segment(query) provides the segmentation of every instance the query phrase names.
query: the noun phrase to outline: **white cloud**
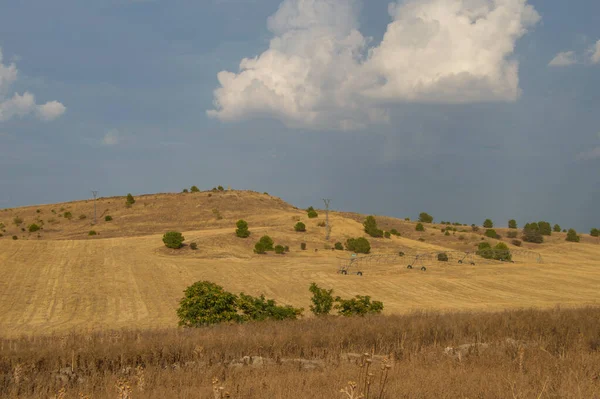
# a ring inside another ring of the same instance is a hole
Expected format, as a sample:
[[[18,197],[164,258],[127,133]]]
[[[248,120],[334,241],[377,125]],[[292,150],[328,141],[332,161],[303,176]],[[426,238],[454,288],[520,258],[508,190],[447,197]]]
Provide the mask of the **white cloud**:
[[[64,105],[56,101],[52,101],[42,105],[37,105],[35,101],[35,96],[28,92],[22,94],[14,93],[11,97],[9,94],[10,86],[17,80],[18,72],[16,65],[12,63],[7,66],[3,64],[3,56],[0,48],[0,122],[5,121],[14,117],[22,117],[32,113],[42,120],[52,120],[58,117],[64,113],[66,109]]]
[[[579,160],[586,161],[595,159],[600,158],[600,147],[596,147],[592,149],[587,151],[582,152],[577,155],[577,159]]]
[[[118,130],[114,129],[112,129],[105,134],[102,140],[102,144],[106,145],[107,146],[113,146],[118,144],[121,140],[120,134]]]
[[[224,121],[238,120],[256,115],[266,115],[277,118],[292,127],[354,129],[389,121],[386,104],[409,101],[416,102],[467,103],[485,101],[515,101],[520,94],[517,61],[510,60],[516,41],[541,18],[526,0],[399,0],[388,7],[392,21],[388,26],[382,41],[378,46],[369,46],[370,40],[359,33],[357,20],[358,0],[284,0],[279,9],[267,22],[273,37],[267,50],[255,58],[241,60],[239,73],[223,71],[218,74],[220,86],[214,93],[214,110],[208,111],[208,115]]]
[[[596,64],[600,63],[600,40],[598,40],[588,51],[590,57],[590,61],[594,64]]]
[[[567,66],[572,65],[577,63],[577,60],[574,51],[568,51],[566,52],[561,52],[556,55],[549,63],[548,65],[551,66]]]

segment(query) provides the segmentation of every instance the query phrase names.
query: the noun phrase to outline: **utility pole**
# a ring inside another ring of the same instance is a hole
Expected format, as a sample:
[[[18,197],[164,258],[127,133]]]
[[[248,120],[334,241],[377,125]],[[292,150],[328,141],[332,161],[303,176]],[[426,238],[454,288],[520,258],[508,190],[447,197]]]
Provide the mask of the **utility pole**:
[[[329,240],[330,236],[330,232],[329,217],[329,206],[331,199],[328,199],[324,198],[323,200],[325,204],[326,210],[326,240]]]
[[[97,222],[96,214],[96,199],[99,191],[95,190],[90,191],[92,192],[94,199],[94,226]]]

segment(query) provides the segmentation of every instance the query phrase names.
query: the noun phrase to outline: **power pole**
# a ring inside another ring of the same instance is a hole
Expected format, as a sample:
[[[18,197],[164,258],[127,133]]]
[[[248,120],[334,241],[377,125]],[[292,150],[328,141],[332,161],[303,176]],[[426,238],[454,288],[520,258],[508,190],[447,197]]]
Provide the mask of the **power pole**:
[[[94,199],[94,226],[97,222],[96,214],[96,200],[98,193],[98,191],[96,190],[92,190],[92,192]]]
[[[330,236],[330,232],[329,217],[329,206],[331,199],[325,199],[327,198],[323,199],[326,209],[326,240],[329,240]]]

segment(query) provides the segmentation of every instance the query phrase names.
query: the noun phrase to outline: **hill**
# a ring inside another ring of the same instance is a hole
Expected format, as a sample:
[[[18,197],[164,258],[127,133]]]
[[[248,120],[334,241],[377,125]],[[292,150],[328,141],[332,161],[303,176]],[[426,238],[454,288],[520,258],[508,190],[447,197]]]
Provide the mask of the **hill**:
[[[130,327],[139,328],[168,327],[176,324],[175,310],[185,287],[198,280],[214,281],[231,291],[272,297],[283,303],[309,308],[308,286],[313,281],[322,286],[334,288],[339,295],[367,294],[385,303],[385,313],[405,313],[417,310],[498,310],[510,308],[591,305],[599,303],[600,270],[597,266],[600,248],[592,239],[575,245],[553,235],[549,243],[529,246],[543,254],[544,264],[530,259],[517,259],[517,263],[464,265],[453,263],[429,262],[427,272],[406,269],[409,257],[370,265],[362,277],[336,274],[341,262],[347,262],[350,253],[330,250],[335,242],[364,235],[362,224],[365,215],[331,211],[331,240],[325,241],[324,215],[321,211],[317,219],[309,219],[305,212],[273,196],[244,191],[138,195],[132,207],[125,207],[125,197],[102,198],[97,201],[98,224],[90,226],[94,206],[91,200],[4,210],[0,212],[6,230],[0,244],[0,335]],[[414,231],[415,222],[377,216],[381,228],[400,230],[401,237],[370,239],[373,254],[397,254],[400,249],[419,252],[473,249],[482,240],[481,232],[458,231],[446,236],[439,225],[428,225],[424,233]],[[290,252],[283,255],[255,255],[251,249],[262,234],[268,234],[279,244],[290,246]],[[161,242],[162,234],[169,230],[183,231],[187,243],[196,242],[200,249],[167,250]],[[247,240],[234,236],[235,222],[242,218],[248,221],[252,235]],[[25,227],[37,221],[44,226],[39,232],[29,233]],[[302,220],[308,228],[305,233],[294,232],[293,225]],[[16,217],[23,220],[19,227],[13,223]],[[99,232],[97,236],[87,235],[91,229]],[[307,244],[307,251],[299,249],[302,242]],[[105,215],[111,215],[112,221],[104,221]],[[71,218],[65,218],[65,212],[71,212]],[[19,240],[10,239],[17,233]]]

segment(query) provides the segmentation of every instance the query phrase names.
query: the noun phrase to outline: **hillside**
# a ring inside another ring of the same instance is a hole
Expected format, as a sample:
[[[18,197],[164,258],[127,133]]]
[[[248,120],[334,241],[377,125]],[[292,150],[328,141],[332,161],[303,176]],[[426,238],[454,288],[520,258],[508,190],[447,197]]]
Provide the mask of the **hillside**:
[[[499,310],[507,308],[569,306],[599,303],[600,270],[597,266],[600,247],[591,240],[577,244],[567,243],[556,234],[545,244],[534,246],[544,256],[544,264],[516,257],[516,264],[482,263],[475,266],[453,263],[429,262],[427,272],[406,269],[409,257],[381,263],[368,264],[363,277],[336,274],[340,264],[349,258],[349,252],[330,250],[335,242],[364,235],[361,221],[366,216],[333,211],[330,215],[332,229],[330,242],[325,241],[325,228],[317,226],[325,219],[322,211],[317,219],[308,219],[305,212],[269,195],[252,192],[228,191],[217,193],[161,194],[138,196],[133,207],[126,207],[124,197],[98,199],[98,225],[90,226],[94,203],[88,201],[20,208],[0,211],[6,230],[0,246],[0,335],[127,327],[144,328],[175,326],[175,309],[185,287],[198,280],[214,281],[231,291],[273,297],[280,302],[309,308],[308,286],[313,282],[332,288],[340,295],[367,294],[385,302],[385,313],[405,313],[417,310]],[[370,239],[373,254],[397,254],[400,249],[421,252],[472,249],[482,238],[481,233],[459,232],[446,236],[433,224],[422,233],[414,231],[415,222],[377,216],[381,228],[400,230],[401,237]],[[251,249],[262,234],[268,234],[279,244],[290,246],[290,252],[283,255],[255,255]],[[182,231],[187,243],[196,242],[200,249],[167,250],[161,242],[162,234],[168,230]],[[23,220],[22,227],[43,219],[44,229],[34,233],[19,231],[12,221],[17,216]],[[246,240],[234,235],[235,223],[240,217],[248,221],[252,235]],[[307,224],[307,233],[294,232],[293,225],[300,220]],[[114,219],[110,223],[103,220],[107,213]],[[87,235],[91,228],[98,232],[97,236]],[[65,219],[64,212],[72,212],[72,219]],[[301,242],[307,243],[307,251],[300,250]],[[18,232],[19,240],[9,238]]]

